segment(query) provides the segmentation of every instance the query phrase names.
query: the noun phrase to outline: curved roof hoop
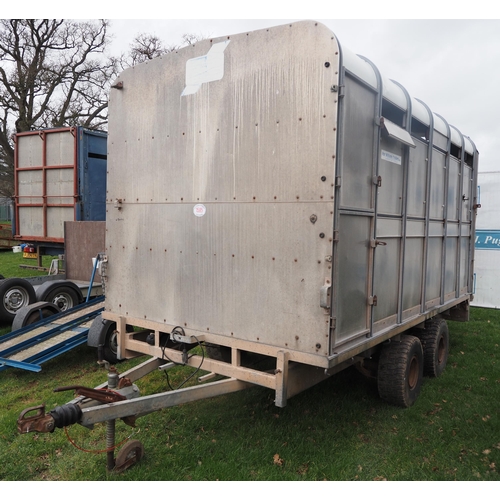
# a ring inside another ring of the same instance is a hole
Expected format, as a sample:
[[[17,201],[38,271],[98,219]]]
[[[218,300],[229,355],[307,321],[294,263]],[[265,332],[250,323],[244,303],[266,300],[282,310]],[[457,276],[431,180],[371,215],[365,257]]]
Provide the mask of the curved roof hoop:
[[[422,272],[421,311],[425,310],[426,299],[427,277],[428,250],[429,244],[429,234],[430,230],[429,226],[430,208],[431,183],[433,142],[434,124],[434,119],[433,114],[428,105],[419,99],[415,100],[424,106],[429,116],[429,133],[427,149],[427,169],[426,192],[426,200],[427,200],[425,212],[425,230],[424,261]]]
[[[402,222],[401,257],[402,261],[400,266],[398,279],[399,283],[398,304],[398,322],[403,322],[403,296],[404,280],[405,258],[406,253],[405,249],[407,241],[406,237],[407,233],[408,201],[408,182],[410,159],[409,149],[407,147],[404,159],[403,184],[403,203]],[[411,136],[412,111],[411,98],[406,88],[397,81],[391,80],[391,82],[398,86],[402,91],[406,100],[405,129]]]
[[[379,175],[380,153],[381,124],[382,114],[383,87],[381,74],[375,64],[365,57],[360,55],[357,56],[367,62],[372,68],[376,76],[377,86],[377,96],[375,108],[375,119],[378,120],[378,126],[375,127],[375,132],[373,148],[373,171],[374,179],[378,179]],[[374,241],[377,232],[378,195],[376,195],[376,188],[374,194],[374,206],[373,233],[371,237]],[[376,257],[375,253],[372,249],[372,266],[370,282],[370,295],[374,297],[374,279],[376,264]],[[370,316],[370,332],[373,332],[374,323],[373,304]]]

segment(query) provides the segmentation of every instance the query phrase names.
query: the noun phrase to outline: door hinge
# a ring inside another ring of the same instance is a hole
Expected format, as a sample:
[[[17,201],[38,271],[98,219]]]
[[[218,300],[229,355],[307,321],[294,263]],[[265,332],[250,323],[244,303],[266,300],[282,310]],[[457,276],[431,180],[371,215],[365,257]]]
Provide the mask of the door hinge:
[[[336,328],[336,324],[337,322],[336,317],[330,317],[330,332],[332,333],[334,332]]]
[[[377,300],[378,300],[376,295],[368,297],[368,305],[377,306]]]

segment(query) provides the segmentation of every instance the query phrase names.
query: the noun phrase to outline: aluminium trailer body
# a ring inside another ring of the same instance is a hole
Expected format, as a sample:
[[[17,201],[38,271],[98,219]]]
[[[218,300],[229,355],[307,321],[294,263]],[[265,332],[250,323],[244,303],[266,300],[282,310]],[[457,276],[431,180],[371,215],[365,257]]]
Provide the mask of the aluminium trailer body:
[[[123,393],[126,400],[99,400],[101,404],[91,408],[78,397],[64,409],[19,420],[19,431],[50,430],[74,421],[83,425],[146,413],[175,404],[258,385],[274,390],[276,406],[284,406],[290,397],[355,362],[378,374],[380,395],[392,403],[409,406],[419,394],[424,358],[430,373],[437,376],[446,363],[448,339],[445,317],[467,320],[472,291],[478,153],[473,142],[405,90],[403,86],[380,75],[374,64],[340,46],[336,36],[321,23],[307,21],[233,36],[206,40],[124,71],[111,88],[109,112],[106,252],[100,269],[107,294],[101,321],[112,326],[117,360],[147,354],[153,358],[119,380],[130,384],[150,370],[183,364],[227,377],[221,381],[140,398]],[[260,369],[246,360],[255,355],[271,362],[271,369]],[[218,354],[210,358],[190,349],[199,345]],[[109,336],[95,335],[91,345],[101,345]],[[393,377],[394,360],[404,367]],[[140,445],[126,450],[141,456]]]
[[[409,96],[402,86],[381,76],[372,63],[340,46],[335,36],[320,23],[302,22],[266,30],[205,41],[122,72],[119,87],[111,89],[108,156],[106,307],[104,317],[120,325],[119,357],[125,358],[140,352],[161,356],[160,334],[181,326],[185,335],[223,346],[277,357],[283,351],[290,362],[329,369],[441,313],[467,317],[472,288],[476,188],[478,154],[473,142],[420,101]],[[156,331],[155,346],[136,340],[122,328],[127,324]]]

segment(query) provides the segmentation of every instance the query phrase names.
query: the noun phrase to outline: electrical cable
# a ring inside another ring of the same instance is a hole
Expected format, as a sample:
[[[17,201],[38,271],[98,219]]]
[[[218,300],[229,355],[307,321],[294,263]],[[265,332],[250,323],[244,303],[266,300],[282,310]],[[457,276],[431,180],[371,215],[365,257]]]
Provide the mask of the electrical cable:
[[[169,386],[170,390],[177,390],[181,388],[192,378],[199,372],[204,362],[205,356],[205,352],[202,344],[195,335],[192,337],[196,339],[197,344],[201,349],[202,354],[202,358],[199,366],[175,388],[171,385],[168,373],[168,369],[164,371],[166,377],[168,386]],[[166,346],[169,340],[175,343],[180,343],[175,340],[173,333],[176,333],[185,336],[185,330],[180,326],[175,326],[172,330],[168,339],[160,347],[162,351],[162,359],[166,360],[178,366],[183,366],[187,363],[179,363],[169,358],[166,352],[167,347]],[[194,356],[193,354],[188,356],[188,360]],[[185,344],[183,344],[183,348],[185,349]]]
[[[139,433],[141,429],[139,429],[128,436],[119,443],[110,448],[99,450],[90,450],[83,448],[76,444],[74,440],[69,436],[68,427],[65,425],[64,430],[69,442],[76,448],[81,451],[88,453],[92,453],[97,454],[107,453],[113,451],[122,445],[130,439],[134,435]]]

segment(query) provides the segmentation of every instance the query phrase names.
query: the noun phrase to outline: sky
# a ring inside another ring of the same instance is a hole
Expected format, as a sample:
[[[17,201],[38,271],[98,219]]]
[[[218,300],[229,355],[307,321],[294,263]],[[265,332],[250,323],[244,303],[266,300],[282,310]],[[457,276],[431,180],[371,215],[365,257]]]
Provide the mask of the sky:
[[[500,19],[487,20],[475,19],[405,19],[401,20],[385,19],[323,19],[315,16],[290,19],[173,19],[169,20],[125,19],[110,19],[113,38],[111,49],[115,54],[127,51],[134,37],[140,33],[151,33],[161,38],[166,45],[180,44],[183,34],[193,34],[205,38],[236,34],[284,24],[302,19],[313,19],[323,23],[333,31],[343,46],[370,59],[378,68],[383,75],[402,84],[412,96],[423,101],[435,112],[472,139],[479,151],[479,171],[500,171],[500,163],[496,149],[500,141]]]
[[[103,4],[94,0],[87,0],[81,7],[54,0],[49,4],[32,5],[29,10],[30,17],[105,18],[110,20],[113,41],[109,51],[114,55],[127,52],[134,37],[141,33],[156,34],[167,46],[181,44],[183,34],[193,34],[204,38],[238,34],[306,19],[322,22],[333,31],[342,45],[372,61],[384,76],[402,84],[414,98],[418,98],[474,142],[479,152],[479,172],[500,171],[500,162],[496,149],[500,142],[500,7],[492,7],[493,2],[482,0],[471,2],[438,2],[434,0],[421,0],[417,2],[396,2],[381,0],[377,2],[353,1],[341,6],[336,2],[309,0],[293,6],[282,2],[276,3],[260,0],[249,2],[223,2],[219,0],[193,0],[175,3],[162,3],[157,0],[143,0],[132,7],[114,3]],[[4,12],[5,17],[21,17],[13,6],[14,12]],[[283,13],[291,17],[282,19]]]

